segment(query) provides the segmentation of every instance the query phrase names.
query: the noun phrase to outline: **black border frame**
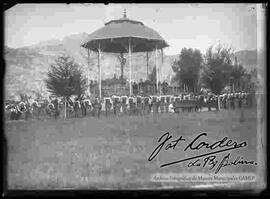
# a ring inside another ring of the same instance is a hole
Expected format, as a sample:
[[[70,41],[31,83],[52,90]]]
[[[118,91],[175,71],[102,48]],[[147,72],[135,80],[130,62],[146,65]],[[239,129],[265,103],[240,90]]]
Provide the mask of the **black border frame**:
[[[4,127],[3,115],[2,113],[0,119],[1,119],[2,155],[3,159],[2,182],[2,197],[54,197],[52,196],[61,197],[85,197],[83,196],[92,197],[109,197],[107,198],[116,197],[140,197],[144,196],[149,197],[176,197],[180,196],[189,197],[205,197],[214,196],[219,198],[224,197],[247,196],[251,198],[260,196],[265,197],[269,195],[269,181],[268,172],[266,173],[267,177],[267,188],[258,193],[254,190],[240,190],[228,188],[213,190],[195,189],[193,190],[177,189],[149,190],[110,190],[112,191],[104,190],[54,190],[50,191],[46,190],[7,190],[7,155],[8,157],[7,148],[7,140],[4,133]],[[111,3],[152,3],[148,0],[142,1],[136,1],[132,0],[128,1],[107,0],[101,1],[96,0],[80,1],[73,1],[69,0],[65,1],[41,0],[31,1],[17,0],[13,2],[6,0],[1,5],[2,10],[1,21],[3,26],[2,30],[4,30],[4,11],[19,3],[93,3],[104,3],[105,5]],[[269,30],[268,9],[269,7],[268,0],[249,0],[245,1],[243,0],[237,1],[225,0],[221,1],[213,0],[215,1],[203,0],[199,1],[189,0],[182,0],[178,1],[174,0],[170,0],[162,2],[157,1],[153,3],[266,3],[267,7],[266,27],[266,42],[269,43],[269,36],[268,38]],[[1,60],[1,87],[2,85],[1,100],[2,104],[1,109],[3,114],[4,83],[5,66],[4,53],[4,32],[2,32],[2,46],[1,51],[3,56]],[[268,102],[268,88],[266,83],[266,97]],[[267,144],[269,140],[269,136],[267,136],[267,126],[266,128]],[[267,161],[266,168],[269,168],[269,161]],[[269,62],[269,56],[267,56],[267,66]],[[266,56],[268,51],[268,44],[266,50]],[[269,160],[269,155],[267,152],[267,160]],[[266,66],[267,75],[269,70]],[[267,83],[267,76],[266,77],[266,81]],[[267,108],[268,113],[268,105]]]

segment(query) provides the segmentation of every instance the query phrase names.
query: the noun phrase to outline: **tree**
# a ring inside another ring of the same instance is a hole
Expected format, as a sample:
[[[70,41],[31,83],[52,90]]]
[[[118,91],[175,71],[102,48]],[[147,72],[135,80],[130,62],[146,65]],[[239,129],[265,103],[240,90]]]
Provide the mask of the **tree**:
[[[201,77],[201,81],[216,94],[220,94],[220,93],[227,85],[233,86],[234,90],[242,89],[244,82],[249,81],[248,75],[245,69],[242,65],[237,63],[237,58],[234,54],[231,48],[227,48],[219,44],[214,52],[212,47],[208,47],[205,57],[205,63]],[[232,57],[235,57],[235,61],[233,65],[232,61]]]
[[[180,86],[184,84],[188,86],[189,90],[190,91],[197,92],[197,88],[199,77],[199,73],[202,68],[202,65],[203,61],[201,52],[197,49],[191,49],[183,48],[179,56],[179,60],[175,60],[172,66],[173,71],[175,72],[175,77],[174,75],[173,80],[178,82]]]
[[[218,45],[215,51],[213,53],[213,47],[209,47],[207,50],[205,57],[205,61],[203,69],[201,76],[201,81],[206,87],[211,89],[215,94],[219,94],[222,90],[227,84],[231,83],[233,77],[231,76],[233,67],[232,63],[231,58],[233,54],[231,48],[226,48],[221,45]]]
[[[55,64],[52,64],[50,70],[49,70],[47,75],[48,77],[45,81],[47,89],[52,95],[59,97],[64,97],[64,100],[66,104],[66,99],[72,95],[77,95],[77,97],[80,97],[85,91],[87,87],[87,82],[86,78],[83,77],[81,68],[78,64],[74,62],[74,59],[67,55],[62,55],[55,60]],[[66,109],[65,111],[65,117],[66,115]]]

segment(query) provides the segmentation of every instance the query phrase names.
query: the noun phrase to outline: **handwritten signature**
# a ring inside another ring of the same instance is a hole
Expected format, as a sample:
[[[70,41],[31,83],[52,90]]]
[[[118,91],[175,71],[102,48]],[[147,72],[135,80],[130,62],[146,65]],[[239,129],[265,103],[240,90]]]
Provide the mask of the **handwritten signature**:
[[[230,160],[230,153],[223,157],[222,161],[218,161],[216,155],[217,154],[242,148],[247,147],[247,142],[243,141],[239,143],[225,137],[221,140],[216,141],[212,143],[200,140],[205,136],[207,137],[207,133],[203,132],[198,135],[182,150],[186,152],[191,151],[198,151],[202,149],[208,149],[211,151],[204,153],[198,155],[183,159],[163,164],[159,167],[164,167],[183,162],[190,161],[188,164],[188,167],[193,167],[197,166],[202,167],[210,166],[209,170],[216,168],[215,173],[218,173],[223,167],[235,165],[244,164],[257,165],[256,161],[251,161],[243,160],[243,157],[238,156],[234,161]],[[154,150],[149,157],[147,161],[151,161],[155,159],[163,148],[164,151],[171,150],[175,150],[177,146],[182,145],[180,144],[186,141],[181,135],[178,139],[173,139],[172,134],[171,136],[169,132],[165,132],[158,140],[159,144]]]

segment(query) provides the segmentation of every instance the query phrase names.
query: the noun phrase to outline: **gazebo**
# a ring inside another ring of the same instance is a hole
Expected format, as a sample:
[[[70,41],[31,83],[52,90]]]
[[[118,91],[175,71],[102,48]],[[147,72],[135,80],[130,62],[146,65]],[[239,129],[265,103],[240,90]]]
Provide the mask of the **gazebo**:
[[[163,54],[163,48],[167,47],[169,46],[165,40],[154,30],[144,25],[142,22],[129,19],[126,15],[126,11],[124,11],[124,16],[117,20],[112,20],[106,23],[105,22],[105,26],[95,31],[88,36],[81,46],[88,50],[88,60],[90,50],[98,53],[99,84],[99,96],[101,100],[101,52],[112,53],[128,53],[129,67],[129,95],[132,96],[132,53],[141,52],[147,52],[147,73],[148,71],[148,52],[155,51],[156,82],[157,92],[158,90],[158,62],[157,58],[159,49]]]

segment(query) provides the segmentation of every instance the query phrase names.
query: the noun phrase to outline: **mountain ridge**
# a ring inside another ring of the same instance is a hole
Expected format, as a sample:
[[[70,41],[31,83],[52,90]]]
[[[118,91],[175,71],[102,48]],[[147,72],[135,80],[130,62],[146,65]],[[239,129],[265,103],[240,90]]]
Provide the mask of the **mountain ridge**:
[[[82,42],[86,39],[88,33],[81,33],[77,34],[73,34],[65,37],[61,40],[55,39],[40,42],[36,44],[19,48],[12,48],[4,45],[5,50],[4,55],[6,65],[5,84],[5,94],[7,98],[11,98],[21,93],[25,93],[29,95],[35,95],[40,92],[42,95],[47,96],[44,80],[50,65],[54,63],[55,58],[61,54],[65,53],[73,57],[75,61],[82,65],[82,67],[86,72],[88,67],[87,56],[87,50],[80,46]],[[116,54],[112,54],[102,53],[101,66],[103,79],[114,77],[114,73],[118,78],[120,75],[120,64],[117,58]],[[132,65],[133,79],[138,82],[141,79],[146,79],[146,53],[135,53],[132,58]],[[245,68],[249,70],[256,67],[256,50],[239,51],[235,53],[239,62],[243,64]],[[175,59],[177,59],[179,55],[165,55],[163,61],[160,74],[160,80],[165,80],[169,82],[174,74],[172,70],[171,65]],[[97,57],[97,53],[93,52],[90,52],[90,73],[89,77],[94,80],[98,78]],[[149,72],[150,74],[155,64],[154,53],[149,53]],[[129,73],[128,62],[124,69],[124,76],[129,79]],[[161,64],[161,57],[159,53],[159,67]]]

